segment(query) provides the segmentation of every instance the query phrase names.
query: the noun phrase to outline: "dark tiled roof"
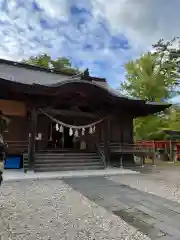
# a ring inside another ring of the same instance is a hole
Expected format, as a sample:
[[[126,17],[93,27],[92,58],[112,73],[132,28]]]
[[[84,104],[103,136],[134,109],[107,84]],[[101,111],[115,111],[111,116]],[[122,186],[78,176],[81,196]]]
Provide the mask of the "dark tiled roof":
[[[62,71],[53,70],[43,67],[32,65],[26,63],[13,61],[10,60],[0,59],[0,65],[1,63],[13,66],[16,66],[29,69],[36,70],[40,71],[53,73],[57,74],[61,74],[69,76],[73,76],[75,74],[71,73],[66,73]]]
[[[83,82],[88,84],[96,86],[108,92],[112,95],[117,97],[122,98],[128,99],[129,98],[123,95],[118,91],[117,91],[114,89],[110,88],[108,84],[98,84],[98,80],[97,83],[94,79],[94,82],[87,80],[89,81],[83,80],[82,80],[78,77],[74,78],[71,78],[70,80],[70,78],[64,81],[59,82],[55,84],[50,84],[47,86],[52,87],[59,87],[65,84],[76,83],[83,83]]]
[[[57,70],[51,69],[44,67],[37,66],[28,64],[26,63],[14,61],[2,59],[0,59],[0,65],[1,63],[13,66],[16,66],[24,68],[29,69],[36,71],[36,70],[39,71],[47,72],[49,73],[60,74],[68,76],[72,76],[72,77],[76,75],[73,73],[69,73],[65,71],[61,70]],[[102,82],[106,82],[106,79],[105,78],[95,77],[90,76],[89,79],[92,80]]]
[[[171,104],[164,103],[150,102],[129,98],[121,94],[120,92],[113,89],[108,86],[108,84],[100,84],[100,82],[105,82],[107,81],[103,78],[89,77],[89,80],[82,80],[76,75],[53,70],[36,66],[33,66],[28,64],[17,62],[1,59],[0,58],[0,63],[7,64],[7,65],[16,66],[29,69],[51,73],[65,75],[63,76],[67,76],[67,79],[61,81],[54,84],[45,85],[37,84],[30,84],[22,83],[8,79],[2,78],[0,79],[0,83],[7,86],[8,85],[12,87],[18,88],[21,91],[27,90],[30,94],[35,92],[38,94],[42,92],[43,91],[48,92],[52,90],[54,91],[55,89],[67,84],[72,84],[70,83],[76,84],[80,83],[89,84],[99,88],[109,93],[112,97],[118,101],[121,100],[126,100],[129,102],[133,102],[133,101],[139,104],[139,111],[141,111],[141,108],[146,109],[145,113],[144,111],[144,115],[148,112],[151,114],[156,113],[162,111],[171,106]]]

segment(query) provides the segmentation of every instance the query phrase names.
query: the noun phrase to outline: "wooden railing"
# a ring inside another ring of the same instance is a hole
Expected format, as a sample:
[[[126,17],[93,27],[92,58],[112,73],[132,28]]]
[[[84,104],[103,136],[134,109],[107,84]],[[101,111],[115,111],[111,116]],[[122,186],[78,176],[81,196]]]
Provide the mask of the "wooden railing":
[[[104,166],[105,169],[106,167],[106,162],[103,150],[101,148],[99,145],[99,144],[96,143],[95,145],[97,152],[101,158],[103,162]]]
[[[142,154],[147,155],[153,155],[154,151],[155,150],[151,147],[145,145],[145,146],[137,144],[125,144],[119,143],[115,142],[117,143],[110,143],[110,151],[116,153],[122,153],[126,154],[130,153],[140,155]],[[100,145],[103,150],[103,144],[100,144]]]
[[[113,153],[122,153],[127,154],[129,153],[137,155],[145,155],[149,156],[153,155],[154,151],[154,148],[150,146],[139,144],[124,144],[116,142],[117,143],[110,143],[110,151]],[[7,141],[8,147],[8,153],[11,154],[21,154],[28,151],[28,141]],[[96,145],[96,148],[98,152],[101,156],[103,161],[104,157],[104,149],[102,142],[98,147],[98,149]],[[45,149],[46,144],[43,144],[45,146],[41,146],[38,144],[36,144],[36,150]],[[42,140],[42,142],[40,141],[42,143],[44,142]]]

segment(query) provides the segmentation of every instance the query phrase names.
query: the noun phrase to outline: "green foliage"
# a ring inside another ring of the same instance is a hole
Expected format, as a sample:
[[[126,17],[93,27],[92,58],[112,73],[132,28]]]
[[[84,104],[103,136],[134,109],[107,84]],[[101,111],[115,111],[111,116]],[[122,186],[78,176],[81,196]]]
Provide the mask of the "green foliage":
[[[180,107],[178,106],[173,106],[170,110],[168,118],[168,129],[178,131],[180,131]]]
[[[49,68],[55,70],[60,71],[64,73],[71,74],[75,74],[79,73],[78,69],[73,68],[71,63],[69,59],[62,57],[55,60],[51,59],[51,57],[46,54],[42,54],[34,57],[33,56],[28,59],[29,60],[25,60],[22,62],[29,64],[46,68]]]
[[[167,127],[167,122],[159,116],[157,115],[150,115],[150,116],[138,118],[134,120],[134,129],[135,139],[138,140],[144,139],[149,140],[153,140],[164,139],[165,137],[165,133],[160,129]]]
[[[169,60],[172,59],[172,54],[163,48],[160,49],[156,44],[157,49],[155,53],[146,53],[136,60],[128,62],[125,66],[125,73],[126,79],[121,85],[121,89],[123,93],[127,95],[135,98],[149,101],[154,102],[159,102],[166,101],[170,100],[172,96],[179,94],[177,88],[179,79],[180,65],[179,70],[177,69],[178,63],[177,59]],[[156,114],[142,118],[138,118],[134,120],[134,129],[135,139],[142,139],[157,140],[164,139],[168,136],[161,130],[167,128],[176,130],[180,128],[180,110],[176,108],[172,108],[168,110],[163,114]]]
[[[28,59],[29,60],[25,60],[22,62],[32,65],[34,65],[47,68],[51,67],[49,65],[51,61],[51,57],[46,54],[41,54],[43,55],[39,55],[34,57],[33,56]]]
[[[179,37],[175,37],[170,41],[165,41],[162,39],[160,39],[157,43],[153,45],[154,48],[156,53],[160,56],[163,61],[164,67],[164,72],[169,71],[174,78],[175,76],[175,82],[178,86],[179,85],[179,81],[180,65],[180,42]]]
[[[168,100],[171,96],[171,92],[174,87],[174,79],[170,76],[172,75],[163,72],[162,69],[162,65],[160,64],[159,55],[157,54],[152,54],[148,52],[149,53],[145,54],[138,59],[134,61],[130,61],[126,64],[125,65],[126,77],[126,81],[121,84],[121,88],[124,93],[133,97],[139,99],[150,101],[156,101],[158,102],[164,100]]]

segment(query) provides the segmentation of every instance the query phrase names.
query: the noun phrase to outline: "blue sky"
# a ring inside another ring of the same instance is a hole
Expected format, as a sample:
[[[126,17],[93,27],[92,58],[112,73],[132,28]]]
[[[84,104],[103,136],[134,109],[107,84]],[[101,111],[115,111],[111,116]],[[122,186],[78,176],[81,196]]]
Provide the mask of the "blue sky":
[[[18,60],[42,53],[46,53],[50,55],[54,58],[62,56],[70,58],[74,66],[82,69],[89,68],[91,74],[101,77],[105,77],[112,87],[118,87],[120,83],[124,78],[124,72],[123,65],[130,59],[135,58],[144,52],[151,50],[151,45],[161,38],[169,39],[180,35],[180,13],[179,15],[180,4],[180,0],[87,0],[0,0],[0,7],[1,11],[0,18],[0,58]]]

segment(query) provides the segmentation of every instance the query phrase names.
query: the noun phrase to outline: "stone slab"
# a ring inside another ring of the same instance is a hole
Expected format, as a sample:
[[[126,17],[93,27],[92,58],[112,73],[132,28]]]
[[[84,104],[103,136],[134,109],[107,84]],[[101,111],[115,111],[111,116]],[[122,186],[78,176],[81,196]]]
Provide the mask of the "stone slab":
[[[169,237],[171,239],[175,238],[179,235],[180,237],[179,223],[180,215],[178,212],[180,209],[180,204],[176,202],[171,201],[158,196],[153,195],[122,184],[123,185],[113,182],[113,181],[103,177],[97,177],[91,180],[91,178],[87,179],[80,179],[73,182],[73,179],[64,180],[73,187],[78,191],[79,191],[97,204],[107,209],[126,221],[131,225],[138,229],[145,234],[149,236],[153,239],[161,239]],[[169,227],[166,232],[166,226],[170,226]]]

